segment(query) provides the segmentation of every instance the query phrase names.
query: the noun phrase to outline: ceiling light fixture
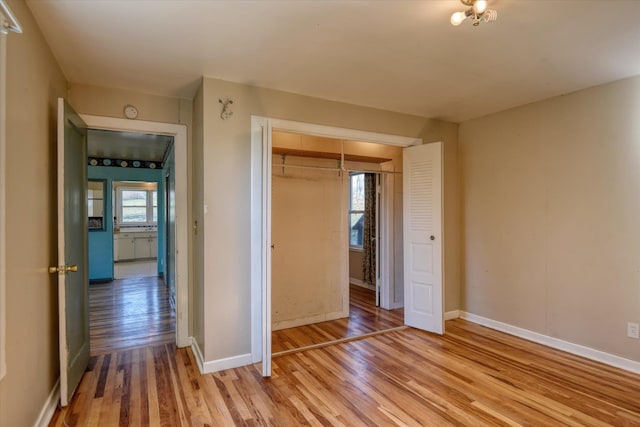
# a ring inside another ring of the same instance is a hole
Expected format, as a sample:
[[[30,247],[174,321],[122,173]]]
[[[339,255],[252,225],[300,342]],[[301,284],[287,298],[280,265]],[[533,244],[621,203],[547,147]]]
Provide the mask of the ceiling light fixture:
[[[488,7],[487,0],[460,0],[462,4],[469,7],[467,10],[454,12],[451,16],[450,23],[455,26],[459,26],[465,19],[470,18],[473,23],[473,26],[478,26],[481,21],[490,22],[497,20],[497,11],[486,8]]]

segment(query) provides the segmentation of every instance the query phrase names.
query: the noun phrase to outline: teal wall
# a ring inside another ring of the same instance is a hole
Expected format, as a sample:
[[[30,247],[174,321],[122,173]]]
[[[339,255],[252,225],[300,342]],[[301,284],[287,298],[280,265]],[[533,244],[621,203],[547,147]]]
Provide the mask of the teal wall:
[[[105,230],[90,230],[88,242],[89,272],[89,279],[94,281],[114,279],[113,232],[113,181],[133,181],[156,182],[158,194],[158,249],[157,268],[158,274],[164,274],[165,235],[166,229],[163,225],[165,220],[165,206],[164,173],[163,169],[141,169],[99,166],[88,166],[88,178],[104,180],[106,184],[104,205],[105,213]]]

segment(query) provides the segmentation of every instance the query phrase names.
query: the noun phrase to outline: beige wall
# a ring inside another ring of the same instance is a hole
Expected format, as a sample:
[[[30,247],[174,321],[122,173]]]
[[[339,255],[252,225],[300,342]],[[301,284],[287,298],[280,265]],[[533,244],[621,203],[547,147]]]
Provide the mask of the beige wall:
[[[192,193],[192,206],[194,230],[193,242],[190,246],[192,251],[191,256],[193,267],[193,291],[190,295],[192,326],[192,333],[200,349],[204,350],[204,326],[205,322],[204,297],[205,293],[204,286],[204,251],[203,190],[204,186],[203,175],[203,128],[204,124],[203,103],[203,89],[201,84],[194,98],[193,105],[193,156],[191,177],[193,182]]]
[[[447,311],[458,308],[459,284],[457,271],[459,247],[457,239],[458,215],[457,206],[457,125],[440,121],[324,100],[272,90],[258,88],[209,78],[203,80],[203,161],[206,166],[203,172],[203,204],[208,206],[202,230],[204,234],[204,304],[206,308],[204,357],[207,361],[250,353],[250,269],[247,263],[250,258],[250,116],[256,115],[384,133],[423,138],[425,142],[444,141],[445,151],[445,289]],[[229,120],[221,120],[218,99],[227,97],[233,100],[234,115]]]
[[[184,99],[154,95],[119,89],[94,86],[74,83],[69,83],[68,97],[71,104],[79,113],[102,116],[121,118],[125,118],[123,111],[125,105],[130,104],[135,106],[138,110],[138,116],[136,120],[140,120],[191,125],[191,115],[192,101]]]
[[[281,156],[273,155],[272,183],[272,259],[272,314],[273,330],[281,329],[345,317],[349,314],[348,266],[346,252],[348,174],[310,169],[283,168]],[[335,168],[337,162],[330,160],[294,157],[288,157],[284,165],[302,165]]]
[[[525,106],[464,123],[460,127],[460,169],[463,184],[464,276],[462,308],[468,312],[631,359],[640,362],[640,341],[626,338],[626,321],[640,322],[640,238],[638,223],[640,216],[640,78],[632,78]]]
[[[6,159],[7,243],[6,336],[7,376],[0,381],[0,426],[30,426],[35,422],[59,376],[58,348],[57,283],[56,277],[47,273],[48,266],[56,264],[56,108],[58,96],[66,96],[66,82],[24,1],[9,0],[9,5],[23,26],[24,34],[9,33],[7,47],[7,138]]]

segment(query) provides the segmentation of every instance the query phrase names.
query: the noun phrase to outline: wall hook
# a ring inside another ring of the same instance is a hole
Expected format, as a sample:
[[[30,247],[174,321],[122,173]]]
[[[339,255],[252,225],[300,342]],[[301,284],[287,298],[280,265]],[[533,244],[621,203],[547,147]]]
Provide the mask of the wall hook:
[[[220,116],[222,120],[225,120],[229,118],[233,115],[233,111],[231,111],[231,107],[230,107],[233,103],[233,101],[227,98],[224,102],[222,99],[219,99],[219,103],[223,106],[222,109]]]

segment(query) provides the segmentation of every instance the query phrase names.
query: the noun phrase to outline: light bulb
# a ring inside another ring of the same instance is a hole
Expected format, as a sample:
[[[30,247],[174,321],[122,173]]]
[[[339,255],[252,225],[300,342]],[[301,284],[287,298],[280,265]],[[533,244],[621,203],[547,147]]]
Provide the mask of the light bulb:
[[[476,14],[481,14],[485,12],[487,8],[487,1],[485,0],[476,0],[473,4],[473,9]]]
[[[452,14],[451,17],[450,21],[453,26],[458,26],[465,20],[467,16],[466,16],[465,12],[461,11],[459,11]]]

